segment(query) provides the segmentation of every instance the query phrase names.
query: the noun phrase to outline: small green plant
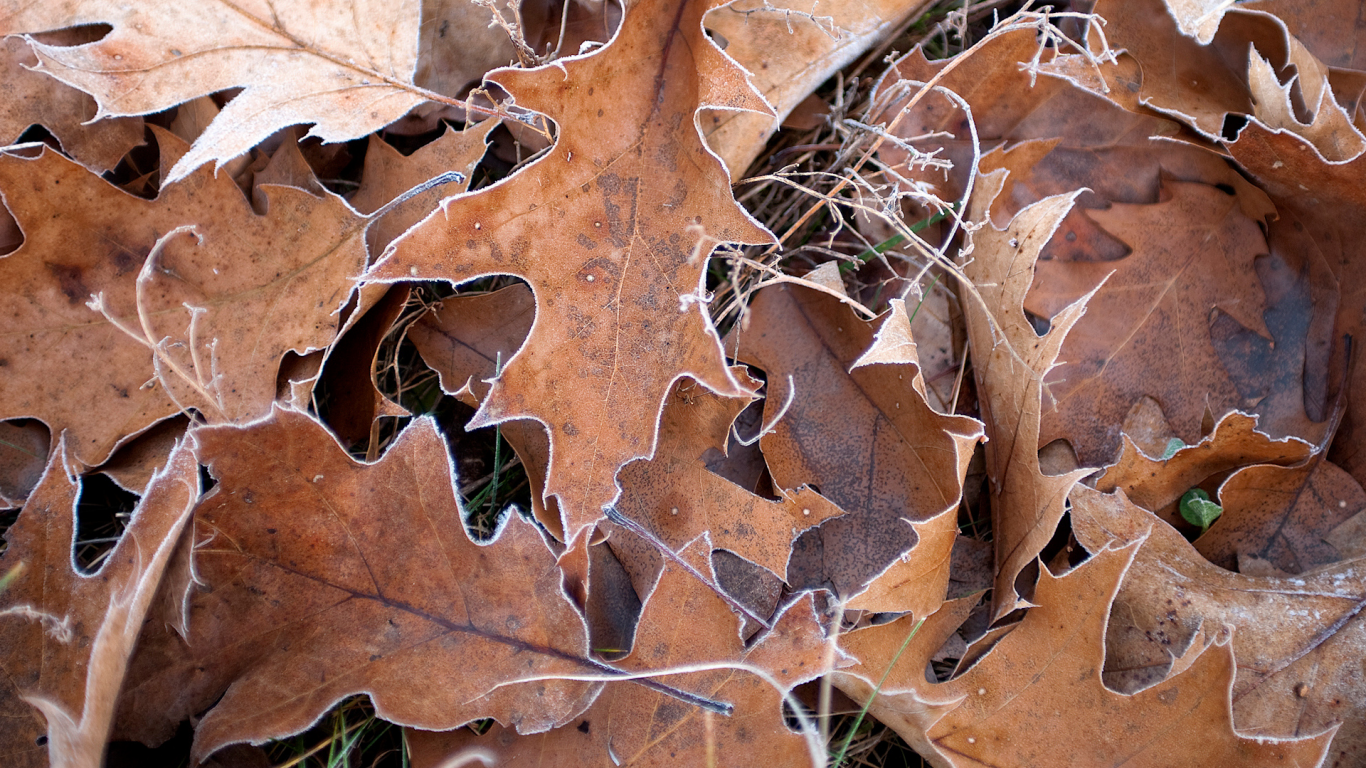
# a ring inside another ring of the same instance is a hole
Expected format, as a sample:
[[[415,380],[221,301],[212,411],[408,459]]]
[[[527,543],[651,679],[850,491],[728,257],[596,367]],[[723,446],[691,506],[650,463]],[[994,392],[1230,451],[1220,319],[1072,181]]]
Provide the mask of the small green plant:
[[[1168,441],[1160,460],[1165,461],[1171,458],[1180,450],[1188,446],[1180,438],[1174,437]]]
[[[1183,495],[1180,502],[1180,513],[1186,521],[1201,528],[1203,534],[1222,513],[1222,508],[1218,503],[1211,501],[1208,493],[1198,488],[1193,488]]]

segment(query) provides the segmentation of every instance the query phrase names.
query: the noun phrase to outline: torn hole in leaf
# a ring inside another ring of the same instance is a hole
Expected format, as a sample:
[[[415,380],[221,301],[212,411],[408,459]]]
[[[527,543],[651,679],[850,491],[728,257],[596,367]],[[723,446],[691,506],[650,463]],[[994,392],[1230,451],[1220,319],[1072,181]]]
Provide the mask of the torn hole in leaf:
[[[95,573],[122,536],[132,512],[139,501],[139,496],[123,489],[109,476],[101,472],[82,476],[76,514],[77,520],[76,540],[73,544],[73,558],[79,572],[86,576]]]

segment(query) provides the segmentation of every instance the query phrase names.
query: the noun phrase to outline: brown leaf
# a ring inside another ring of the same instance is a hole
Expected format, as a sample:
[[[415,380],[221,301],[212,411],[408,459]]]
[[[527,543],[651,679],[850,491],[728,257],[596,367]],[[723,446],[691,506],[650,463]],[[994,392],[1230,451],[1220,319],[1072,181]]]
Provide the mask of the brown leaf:
[[[30,159],[10,154],[0,157],[0,190],[27,237],[20,249],[0,261],[0,289],[7,295],[0,360],[23,366],[23,374],[0,379],[0,414],[41,418],[56,434],[67,428],[72,457],[87,465],[101,464],[119,442],[186,407],[196,407],[209,421],[250,420],[266,413],[275,397],[278,364],[288,350],[303,352],[330,344],[336,331],[337,314],[365,260],[364,231],[367,222],[334,195],[321,199],[288,187],[269,187],[270,211],[256,216],[231,179],[205,171],[164,189],[152,202],[127,194],[51,150]],[[99,295],[104,316],[87,304]],[[183,226],[193,227],[194,235],[174,234]],[[160,131],[163,147],[177,141]]]
[[[986,212],[1006,181],[1008,169],[1028,155],[994,153],[983,160],[983,170],[996,168],[981,178],[969,206],[969,219],[984,222],[972,235],[971,259],[962,268],[974,289],[960,291],[971,349],[980,409],[987,432],[986,456],[997,570],[992,601],[993,622],[1024,605],[1016,591],[1016,576],[1043,550],[1061,519],[1068,490],[1091,470],[1080,469],[1058,476],[1044,475],[1039,462],[1039,428],[1045,376],[1054,367],[1064,340],[1087,308],[1091,292],[1054,315],[1050,331],[1039,337],[1024,312],[1023,302],[1040,249],[1051,239],[1079,193],[1049,197],[1022,210],[1003,230],[994,226]]]
[[[221,166],[284,126],[313,122],[309,135],[330,142],[350,140],[385,126],[433,95],[411,84],[418,57],[419,0],[356,0],[344,14],[329,6],[297,0],[264,4],[188,3],[165,0],[114,7],[97,0],[60,0],[21,8],[4,20],[4,33],[30,33],[89,23],[111,24],[113,30],[97,42],[72,48],[30,41],[40,61],[38,70],[95,96],[100,116],[146,114],[160,111],[206,93],[243,87],[165,178],[166,183],[181,180],[203,163],[214,161]]]
[[[659,411],[672,382],[685,374],[724,396],[747,394],[726,368],[721,347],[699,298],[706,256],[717,242],[767,243],[772,238],[734,202],[723,166],[703,145],[693,117],[702,105],[763,111],[766,107],[736,66],[705,35],[700,24],[711,0],[651,0],[628,8],[619,32],[607,46],[588,54],[530,70],[498,70],[487,77],[512,93],[520,105],[554,118],[561,132],[553,150],[503,183],[445,202],[443,208],[395,242],[367,280],[445,279],[455,283],[494,273],[524,276],[536,296],[538,313],[528,341],[507,364],[470,426],[479,427],[522,417],[540,420],[550,433],[551,457],[545,493],[558,496],[568,540],[597,520],[619,492],[612,478],[622,463],[653,454]]]
[[[1361,248],[1364,234],[1359,217],[1341,215],[1342,211],[1356,210],[1365,204],[1366,155],[1335,164],[1326,160],[1304,139],[1286,131],[1272,131],[1254,119],[1239,133],[1238,140],[1227,145],[1230,154],[1266,190],[1283,214],[1271,226],[1271,239],[1307,259],[1322,259],[1331,270],[1342,292],[1333,331],[1335,342],[1332,351],[1336,370],[1346,370],[1354,346],[1366,336],[1366,253]],[[1361,424],[1361,414],[1366,411],[1366,387],[1356,386],[1347,388],[1345,414],[1328,458],[1353,475],[1359,483],[1366,479],[1366,433]],[[1314,183],[1313,195],[1307,194],[1306,180]],[[1335,343],[1350,335],[1350,344]]]
[[[304,414],[276,409],[268,419],[245,428],[219,427],[196,430],[197,451],[219,483],[196,510],[196,570],[203,587],[192,596],[187,642],[171,636],[144,639],[120,718],[120,731],[154,742],[179,720],[213,705],[196,728],[194,761],[230,743],[275,738],[301,731],[345,696],[368,692],[379,716],[396,723],[439,729],[490,716],[529,733],[562,723],[592,701],[597,686],[573,681],[495,688],[501,682],[521,675],[601,671],[603,665],[589,661],[585,626],[562,591],[554,558],[532,525],[510,518],[492,542],[479,546],[465,534],[445,447],[431,419],[416,420],[375,465],[351,461],[325,429]]]
[[[14,526],[5,533],[9,546],[0,560],[0,573],[12,579],[0,594],[0,709],[7,724],[0,732],[0,756],[8,766],[46,765],[96,768],[101,765],[115,711],[115,702],[143,622],[199,494],[198,467],[186,442],[176,446],[164,470],[157,472],[118,543],[97,573],[87,576],[74,571],[73,545],[80,483],[72,477],[65,442],[59,441],[44,476]]]
[[[20,507],[41,479],[49,454],[50,436],[46,427],[38,422],[22,420],[0,421],[0,506],[11,508]]]
[[[13,144],[30,125],[41,125],[60,141],[64,150],[96,173],[112,170],[129,150],[143,143],[144,127],[141,119],[123,118],[103,119],[90,124],[85,123],[96,116],[96,106],[92,98],[78,90],[54,84],[50,78],[29,68],[37,62],[28,44],[19,38],[6,38],[0,44],[0,142]]]
[[[1262,738],[1297,738],[1312,734],[1330,735],[1340,722],[1327,765],[1351,765],[1366,739],[1361,712],[1363,682],[1359,673],[1364,626],[1359,614],[1366,603],[1358,559],[1291,578],[1257,578],[1231,573],[1208,563],[1180,534],[1118,494],[1107,495],[1079,486],[1072,496],[1072,529],[1082,545],[1094,552],[1108,541],[1128,542],[1150,530],[1117,597],[1106,634],[1106,681],[1118,690],[1132,690],[1162,678],[1168,666],[1198,633],[1214,634],[1227,624],[1233,628],[1230,646],[1238,667],[1232,690],[1234,725],[1243,733]]]
[[[405,201],[381,218],[372,226],[367,238],[371,253],[379,254],[396,238],[434,210],[443,198],[467,190],[474,169],[486,152],[488,133],[500,123],[496,120],[486,120],[456,131],[448,126],[440,137],[406,156],[376,135],[370,136],[360,187],[348,202],[361,213],[369,215],[409,190],[447,171],[457,171],[465,178],[423,192]]]
[[[429,367],[437,371],[441,389],[475,408],[488,396],[488,380],[493,379],[525,341],[535,318],[535,299],[530,289],[520,283],[488,294],[453,297],[409,327],[408,335]],[[557,499],[544,495],[550,448],[544,427],[532,420],[515,420],[501,423],[500,434],[512,446],[528,475],[533,516],[557,539],[566,541]]]
[[[1235,733],[1228,694],[1235,672],[1234,655],[1226,639],[1206,647],[1181,674],[1133,695],[1118,694],[1102,684],[1101,671],[1110,606],[1141,543],[1136,541],[1123,548],[1099,550],[1091,560],[1059,578],[1041,567],[1034,602],[1019,627],[1002,638],[977,664],[958,677],[940,685],[925,682],[928,643],[917,644],[914,655],[906,653],[897,661],[870,712],[897,729],[908,740],[947,766],[1121,765],[1130,766],[1210,765],[1318,765],[1333,733],[1285,741],[1256,739]],[[898,647],[909,629],[904,620],[851,634],[845,642],[862,663],[844,672],[844,679],[862,677],[862,691],[846,682],[845,688],[866,697],[892,661],[886,650]]]
[[[780,579],[786,576],[794,538],[802,532],[846,512],[805,486],[773,502],[758,496],[707,470],[703,459],[709,449],[724,451],[733,421],[749,403],[743,398],[726,398],[702,390],[696,383],[686,379],[675,385],[663,412],[655,457],[626,464],[617,477],[623,492],[615,506],[618,513],[639,524],[676,552],[707,531],[713,547],[731,552],[770,571]],[[758,387],[741,368],[734,373],[744,384]]]
[[[904,304],[898,301],[878,326],[860,319],[839,299],[809,288],[779,284],[759,291],[752,300],[749,321],[734,344],[736,358],[764,369],[768,383],[764,422],[773,428],[760,442],[776,486],[789,490],[808,485],[849,513],[801,536],[786,579],[795,589],[831,587],[847,601],[872,588],[849,608],[930,614],[943,599],[965,472],[974,444],[981,439],[981,424],[972,418],[940,414],[928,407]]]
[[[435,766],[448,754],[470,747],[483,747],[497,756],[497,764],[535,767],[598,765],[663,766],[688,765],[749,766],[821,765],[819,748],[785,726],[779,690],[752,673],[731,668],[668,676],[678,687],[734,705],[731,716],[714,715],[637,686],[610,681],[592,707],[561,728],[535,736],[520,736],[496,726],[480,737],[468,729],[442,734],[408,732],[415,766]],[[695,579],[670,562],[646,602],[636,634],[635,651],[617,665],[625,669],[641,671],[717,663],[743,663],[764,669],[786,689],[823,673],[826,651],[809,595],[788,608],[767,635],[747,649],[740,640],[736,615],[715,594],[697,589]],[[702,540],[681,553],[691,562],[704,568],[708,547]]]
[[[753,74],[754,86],[774,108],[779,122],[821,84],[870,49],[884,41],[929,4],[926,0],[836,0],[815,6],[801,0],[773,3],[748,0],[719,8],[707,17],[704,25],[727,41],[725,52]],[[709,145],[722,157],[733,179],[739,180],[777,129],[777,121],[767,115],[744,112],[706,114],[703,121]]]
[[[1261,559],[1285,574],[1299,574],[1343,559],[1343,554],[1325,539],[1325,534],[1366,508],[1366,492],[1347,472],[1324,460],[1321,452],[1311,461],[1299,467],[1255,466],[1240,470],[1219,487],[1218,498],[1224,512],[1211,528],[1195,542],[1196,549],[1211,562],[1228,570],[1239,570],[1236,563],[1249,556]]]
[[[1235,411],[1222,419],[1211,434],[1195,445],[1183,447],[1166,460],[1147,456],[1125,435],[1123,451],[1116,464],[1108,468],[1094,483],[1104,493],[1121,487],[1134,503],[1153,512],[1173,526],[1181,526],[1177,503],[1186,492],[1212,478],[1224,479],[1230,471],[1253,464],[1271,464],[1290,465],[1305,461],[1314,453],[1313,446],[1294,438],[1275,440],[1256,430],[1256,419]]]

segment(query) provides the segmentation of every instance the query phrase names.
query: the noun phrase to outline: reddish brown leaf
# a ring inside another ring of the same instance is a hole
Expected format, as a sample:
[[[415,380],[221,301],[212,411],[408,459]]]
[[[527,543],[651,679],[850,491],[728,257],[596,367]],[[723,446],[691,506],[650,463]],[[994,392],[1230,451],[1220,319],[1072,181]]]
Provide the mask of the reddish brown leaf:
[[[195,730],[196,761],[233,742],[259,742],[300,731],[345,696],[368,692],[379,715],[392,722],[438,730],[482,717],[493,717],[526,733],[559,725],[591,702],[597,686],[574,681],[496,688],[503,681],[524,675],[600,671],[605,667],[589,660],[585,626],[562,591],[554,558],[532,526],[512,516],[492,542],[479,546],[465,534],[445,447],[430,418],[413,423],[377,464],[360,464],[349,458],[326,430],[304,414],[276,409],[270,419],[249,426],[197,429],[198,452],[219,483],[196,510],[196,570],[203,587],[192,596],[187,646],[170,635],[143,642],[119,722],[123,733],[157,742],[179,720],[213,705]]]
[[[736,357],[766,371],[768,384],[764,423],[775,426],[760,442],[776,486],[789,490],[808,485],[849,513],[800,537],[787,576],[793,588],[831,587],[847,601],[873,586],[873,591],[848,607],[928,615],[943,600],[962,484],[973,446],[981,437],[981,424],[970,418],[936,413],[927,403],[904,304],[898,302],[877,329],[837,299],[809,288],[782,285],[761,289],[752,300],[749,322],[735,342]]]
[[[1360,665],[1364,626],[1360,614],[1366,602],[1359,559],[1291,578],[1257,578],[1231,573],[1209,563],[1175,530],[1129,502],[1122,494],[1107,495],[1079,486],[1072,496],[1072,529],[1083,546],[1095,552],[1106,541],[1132,541],[1147,536],[1117,597],[1106,634],[1106,681],[1116,689],[1130,691],[1163,678],[1179,656],[1201,635],[1216,635],[1226,624],[1233,628],[1230,646],[1238,667],[1232,686],[1233,722],[1240,732],[1261,738],[1298,738],[1314,734],[1330,736],[1340,723],[1327,765],[1351,765],[1366,741],[1361,712],[1363,698]],[[1167,681],[1175,683],[1190,671]]]
[[[66,152],[97,173],[111,170],[127,152],[144,141],[144,126],[140,119],[125,118],[103,119],[87,125],[86,121],[96,117],[96,106],[92,98],[78,90],[58,85],[49,77],[29,68],[37,63],[28,44],[19,38],[6,38],[0,45],[0,140],[7,144],[17,140],[26,128],[41,124],[60,141]]]
[[[1166,460],[1146,456],[1126,435],[1123,451],[1116,464],[1108,468],[1095,482],[1095,488],[1107,492],[1121,487],[1134,503],[1153,512],[1173,526],[1183,525],[1176,505],[1187,491],[1210,480],[1223,481],[1231,471],[1253,464],[1293,465],[1304,461],[1313,454],[1313,446],[1294,438],[1274,440],[1256,430],[1256,420],[1242,413],[1231,413],[1219,422],[1213,433],[1195,445],[1183,447]]]
[[[1120,765],[1130,766],[1211,765],[1318,765],[1333,733],[1281,742],[1242,736],[1234,730],[1228,695],[1235,673],[1234,654],[1226,639],[1206,647],[1179,676],[1129,696],[1107,689],[1101,678],[1107,622],[1115,595],[1141,544],[1136,542],[1117,550],[1101,550],[1088,562],[1059,578],[1042,567],[1034,601],[1019,627],[1005,636],[975,666],[945,684],[927,684],[924,673],[932,643],[919,643],[896,662],[870,712],[898,730],[902,736],[947,766]],[[846,642],[862,664],[844,672],[845,689],[866,698],[884,673],[909,629],[905,619],[852,634]],[[854,675],[861,679],[861,686],[848,684]]]
[[[166,468],[155,474],[126,531],[97,573],[87,575],[76,573],[73,552],[79,484],[72,476],[64,441],[59,441],[43,478],[14,526],[5,533],[9,546],[0,560],[0,570],[9,583],[0,593],[0,713],[6,724],[0,731],[0,757],[9,766],[62,766],[98,768],[101,764],[115,713],[115,702],[143,622],[199,494],[198,467],[185,441],[173,451]]]
[[[447,755],[469,747],[481,747],[495,754],[499,764],[537,767],[594,765],[641,766],[706,765],[709,758],[716,766],[777,766],[820,765],[819,749],[784,725],[780,691],[754,674],[731,668],[669,676],[668,680],[684,689],[734,705],[731,716],[717,716],[634,685],[609,682],[594,705],[568,724],[548,733],[527,738],[496,726],[480,737],[466,729],[445,734],[409,733],[416,766],[436,766]],[[673,563],[667,565],[644,607],[636,634],[635,651],[617,666],[634,671],[741,662],[767,671],[785,689],[823,673],[826,651],[809,596],[789,607],[768,634],[747,649],[739,638],[736,616],[716,595],[697,589],[694,578]],[[703,541],[688,548],[682,555],[699,567],[705,567],[708,548]]]
[[[408,329],[408,335],[427,364],[437,372],[442,390],[476,408],[487,396],[490,381],[525,341],[535,318],[535,299],[526,285],[514,285],[489,294],[458,296],[447,300],[435,311],[422,317]],[[557,500],[544,494],[550,449],[544,428],[533,420],[514,420],[502,423],[500,433],[514,449],[528,475],[533,515],[558,539],[565,542],[563,525]]]
[[[0,157],[0,192],[26,234],[22,248],[0,261],[0,288],[9,298],[1,322],[0,360],[23,365],[23,374],[0,378],[0,415],[40,418],[56,433],[66,428],[72,457],[88,466],[101,463],[119,442],[186,407],[195,407],[210,421],[250,420],[266,413],[275,397],[278,366],[288,350],[303,352],[330,344],[337,326],[336,313],[351,292],[353,276],[364,266],[364,229],[367,223],[335,195],[320,199],[294,188],[269,187],[270,211],[258,217],[230,179],[206,171],[166,188],[151,202],[127,194],[52,151],[30,159],[11,154]],[[158,140],[173,153],[175,139],[162,131]],[[99,295],[103,315],[86,304]],[[192,227],[194,234],[168,234],[180,226]],[[143,262],[162,244],[150,267]]]
[[[676,552],[706,531],[714,548],[727,550],[770,571],[781,579],[786,576],[794,538],[807,529],[844,514],[840,508],[808,488],[801,487],[775,502],[760,497],[707,470],[703,458],[710,449],[724,452],[733,421],[749,403],[740,398],[724,398],[702,390],[696,383],[685,379],[676,385],[666,404],[661,422],[659,442],[654,458],[628,463],[618,475],[622,491],[615,510],[643,527]],[[738,380],[756,387],[742,368],[735,372]]]
[[[701,0],[651,0],[629,7],[617,35],[603,48],[533,70],[497,70],[488,77],[512,93],[519,104],[554,118],[561,133],[552,151],[501,184],[452,200],[398,241],[367,277],[372,280],[442,279],[457,282],[503,272],[525,277],[536,295],[538,313],[528,341],[507,364],[471,425],[484,426],[516,418],[536,418],[550,433],[551,457],[545,493],[558,496],[566,536],[572,540],[616,499],[615,473],[624,462],[652,455],[661,403],[673,382],[685,374],[724,396],[747,394],[726,368],[719,342],[699,301],[706,256],[717,242],[769,243],[770,236],[733,201],[724,167],[704,146],[694,118],[700,106],[766,111],[767,106],[746,82],[742,71],[705,36],[700,20],[712,3]]]
[[[1236,563],[1250,556],[1267,562],[1285,574],[1297,574],[1342,560],[1344,555],[1325,539],[1326,534],[1366,508],[1366,491],[1345,471],[1326,461],[1321,453],[1301,467],[1256,466],[1240,470],[1219,487],[1218,498],[1225,511],[1207,533],[1195,541],[1196,549],[1211,562],[1229,570],[1239,570]]]
[[[726,53],[753,74],[755,87],[774,108],[779,120],[785,119],[798,104],[835,73],[884,40],[929,4],[926,0],[838,0],[820,3],[818,8],[800,0],[774,3],[749,0],[720,7],[706,18],[706,27],[727,41]],[[771,116],[745,112],[707,114],[703,123],[710,146],[723,158],[733,178],[739,181],[779,125]]]
[[[50,437],[47,428],[40,423],[21,420],[0,422],[0,506],[19,508],[40,480],[49,455]]]

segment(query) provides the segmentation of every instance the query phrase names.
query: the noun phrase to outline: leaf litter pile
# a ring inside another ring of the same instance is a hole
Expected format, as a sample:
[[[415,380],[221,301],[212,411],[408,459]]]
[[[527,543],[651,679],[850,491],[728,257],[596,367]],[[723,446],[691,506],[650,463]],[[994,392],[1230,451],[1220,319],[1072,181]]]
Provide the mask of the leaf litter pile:
[[[1351,2],[1102,0],[1045,10],[998,2],[673,0],[142,2],[4,2],[0,112],[0,420],[0,765],[514,765],[1354,766],[1366,763],[1366,384],[1354,376],[1366,325],[1366,41]]]

